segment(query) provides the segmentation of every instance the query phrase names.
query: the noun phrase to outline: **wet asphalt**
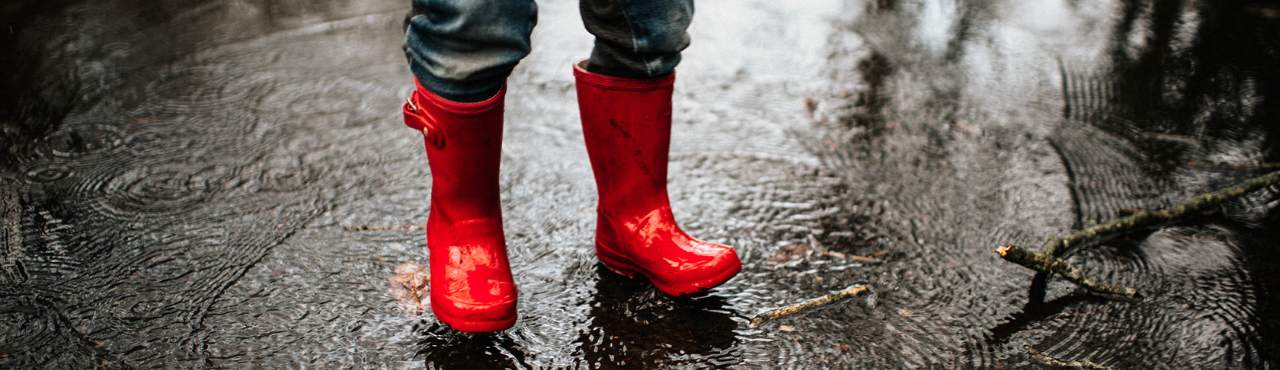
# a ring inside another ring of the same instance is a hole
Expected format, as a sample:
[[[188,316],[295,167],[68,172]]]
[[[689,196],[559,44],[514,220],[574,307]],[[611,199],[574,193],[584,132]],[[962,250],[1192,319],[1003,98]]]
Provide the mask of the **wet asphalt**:
[[[400,51],[405,1],[58,1],[0,5],[4,107],[0,129],[0,368],[166,367],[697,368],[1014,368],[1034,365],[1026,350],[1120,368],[1268,368],[1280,365],[1279,220],[1273,188],[1188,220],[1074,250],[1070,260],[1102,280],[1139,288],[1144,298],[1126,303],[1091,297],[1058,278],[1045,279],[1001,260],[991,250],[1001,244],[1037,245],[1047,237],[1101,222],[1131,210],[1156,208],[1260,173],[1280,158],[1275,148],[1280,99],[1280,7],[1268,2],[1104,1],[748,1],[699,3],[676,87],[670,189],[676,216],[691,234],[736,246],[745,264],[741,275],[705,295],[677,300],[597,266],[592,250],[595,192],[577,115],[570,64],[586,56],[592,43],[571,0],[542,0],[532,53],[510,76],[502,173],[505,230],[521,300],[516,328],[496,335],[460,335],[419,310],[430,177],[419,135],[402,126],[398,107],[413,86]],[[746,324],[753,313],[859,283],[872,285],[875,295],[758,328]]]

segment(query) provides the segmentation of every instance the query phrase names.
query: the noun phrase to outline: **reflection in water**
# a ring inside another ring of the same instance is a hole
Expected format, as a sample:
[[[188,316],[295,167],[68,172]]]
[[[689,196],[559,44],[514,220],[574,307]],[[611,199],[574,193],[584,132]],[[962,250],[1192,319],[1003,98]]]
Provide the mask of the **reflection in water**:
[[[1259,346],[1260,357],[1248,356],[1248,365],[1255,367],[1275,366],[1277,354],[1280,354],[1280,319],[1280,300],[1274,296],[1280,291],[1280,265],[1274,262],[1280,259],[1280,248],[1276,248],[1275,240],[1280,239],[1280,229],[1274,226],[1280,224],[1280,208],[1274,208],[1256,222],[1252,222],[1242,237],[1242,243],[1247,254],[1242,258],[1251,275],[1255,276],[1256,289],[1270,296],[1259,297],[1255,316],[1260,319],[1256,331],[1257,338],[1255,343]],[[1272,203],[1277,201],[1273,198]]]
[[[451,369],[490,369],[529,368],[522,348],[510,336],[510,332],[484,333],[475,334],[458,332],[437,321],[423,317],[413,323],[414,331],[419,337],[415,344],[414,358],[423,360],[428,368]],[[412,318],[428,314],[429,298],[429,274],[427,266],[408,261],[397,266],[389,280],[389,293],[405,314]]]
[[[530,364],[526,362],[524,350],[507,332],[474,334],[457,332],[438,322],[428,324],[424,321],[415,324],[415,331],[420,331],[423,338],[416,343],[417,350],[413,357],[423,359],[428,368],[449,369],[492,369],[531,368]]]
[[[585,332],[580,333],[576,343],[589,368],[635,368],[652,369],[678,365],[727,366],[738,363],[735,347],[737,340],[734,330],[737,326],[722,296],[704,295],[685,298],[670,298],[663,295],[642,279],[628,279],[606,270],[603,266],[597,264],[596,292],[590,301],[589,325]]]
[[[1240,262],[1246,255],[1275,262],[1274,254],[1250,251],[1251,226],[1235,225],[1234,218],[1256,219],[1258,213],[1276,205],[1274,196],[1264,195],[1226,207],[1224,216],[1203,217],[1151,233],[1137,233],[1079,250],[1075,260],[1109,281],[1134,286],[1150,295],[1138,304],[1123,304],[1087,297],[1055,278],[1008,279],[1026,271],[1004,271],[984,260],[991,246],[1011,242],[1037,245],[1045,237],[1110,219],[1127,210],[1159,207],[1250,175],[1230,165],[1208,172],[1187,163],[1253,164],[1276,161],[1280,80],[1280,23],[1261,15],[1259,2],[1212,2],[1125,0],[1100,8],[1094,3],[1049,0],[1041,2],[959,2],[959,24],[918,25],[942,14],[949,1],[925,1],[915,13],[907,8],[857,18],[852,22],[868,44],[834,41],[836,45],[854,44],[844,63],[834,63],[834,76],[849,76],[849,66],[885,57],[894,73],[885,82],[863,75],[849,83],[856,96],[887,90],[883,118],[866,119],[866,107],[837,94],[831,101],[818,100],[819,113],[845,125],[822,124],[842,147],[821,154],[849,174],[850,189],[892,206],[871,220],[908,237],[894,248],[910,258],[884,264],[889,272],[871,282],[880,286],[902,284],[882,302],[964,322],[945,331],[935,322],[885,318],[884,326],[912,334],[890,336],[881,343],[904,350],[894,361],[926,365],[952,361],[984,368],[1028,364],[1023,348],[1028,345],[1068,359],[1087,359],[1121,368],[1151,363],[1180,363],[1193,367],[1252,366],[1276,361],[1274,352],[1258,338],[1274,298],[1262,293],[1272,277]],[[954,41],[956,60],[938,59],[936,40],[905,40],[901,29],[930,29],[942,25],[957,29]],[[966,348],[963,356],[949,357],[957,343]],[[871,130],[882,119],[887,129]]]

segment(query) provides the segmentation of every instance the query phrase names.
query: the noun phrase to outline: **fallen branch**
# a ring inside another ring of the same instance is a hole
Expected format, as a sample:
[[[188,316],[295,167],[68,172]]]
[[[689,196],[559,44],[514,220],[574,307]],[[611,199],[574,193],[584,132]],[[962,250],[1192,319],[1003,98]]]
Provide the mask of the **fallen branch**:
[[[1058,359],[1038,351],[1028,346],[1027,350],[1033,360],[1047,366],[1060,367],[1079,368],[1095,370],[1112,370],[1112,368],[1095,363],[1090,361],[1084,360],[1071,361]]]
[[[826,306],[851,298],[863,296],[872,292],[867,285],[857,284],[834,293],[811,299],[795,304],[777,308],[762,312],[754,316],[751,320],[750,327],[758,327],[767,322],[786,317],[802,313]]]
[[[1097,225],[1060,237],[1051,238],[1037,251],[1030,251],[1015,245],[1001,246],[995,250],[1003,259],[1040,272],[1049,274],[1057,273],[1091,292],[1109,296],[1134,297],[1137,292],[1131,288],[1118,287],[1098,283],[1088,278],[1077,268],[1059,258],[1069,248],[1086,243],[1181,219],[1196,214],[1211,207],[1217,206],[1263,188],[1280,184],[1280,170],[1250,179],[1231,187],[1196,196],[1181,204],[1172,207],[1154,211],[1137,210],[1128,216]]]
[[[1056,257],[1070,247],[1091,240],[1128,232],[1145,227],[1177,220],[1184,217],[1196,214],[1203,210],[1233,200],[1251,192],[1270,186],[1280,184],[1280,170],[1268,174],[1250,179],[1236,185],[1214,192],[1202,194],[1174,207],[1153,211],[1137,210],[1131,215],[1087,228],[1060,238],[1050,239],[1042,248],[1042,253]]]

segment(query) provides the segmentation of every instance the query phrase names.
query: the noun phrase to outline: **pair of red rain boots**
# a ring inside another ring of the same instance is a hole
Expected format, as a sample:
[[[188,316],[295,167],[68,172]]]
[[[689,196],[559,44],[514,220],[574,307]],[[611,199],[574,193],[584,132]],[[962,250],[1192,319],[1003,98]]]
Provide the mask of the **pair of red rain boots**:
[[[598,188],[598,216],[595,240],[597,256],[608,269],[630,278],[640,274],[667,295],[680,296],[692,294],[719,285],[734,276],[740,270],[740,261],[732,248],[691,238],[676,223],[669,204],[666,186],[671,124],[671,103],[674,75],[648,80],[622,78],[595,74],[576,64],[574,70],[585,141]],[[423,132],[432,176],[431,206],[427,224],[430,272],[430,302],[437,319],[461,332],[486,332],[507,329],[515,323],[517,294],[505,250],[498,185],[505,87],[489,100],[471,103],[454,102],[441,97],[419,85],[404,107],[406,125]]]

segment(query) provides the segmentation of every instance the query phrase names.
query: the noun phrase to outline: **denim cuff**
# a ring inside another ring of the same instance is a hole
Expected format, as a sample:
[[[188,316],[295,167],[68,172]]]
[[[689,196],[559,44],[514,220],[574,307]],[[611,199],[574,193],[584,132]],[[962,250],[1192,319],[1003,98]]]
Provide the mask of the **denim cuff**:
[[[446,99],[457,102],[478,102],[493,97],[503,86],[505,82],[505,75],[497,78],[472,79],[464,81],[451,80],[438,78],[416,63],[410,62],[410,69],[419,82],[429,91]]]

